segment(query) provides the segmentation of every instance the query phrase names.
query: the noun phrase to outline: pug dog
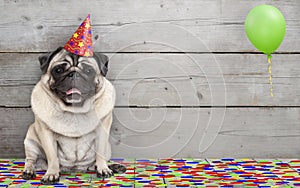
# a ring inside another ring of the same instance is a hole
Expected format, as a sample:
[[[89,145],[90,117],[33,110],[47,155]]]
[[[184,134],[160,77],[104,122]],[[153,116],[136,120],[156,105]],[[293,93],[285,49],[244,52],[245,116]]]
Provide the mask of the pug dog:
[[[47,170],[41,181],[44,184],[53,184],[59,181],[60,171],[84,171],[93,169],[97,171],[97,176],[104,178],[112,176],[115,173],[124,173],[127,169],[119,164],[114,164],[109,167],[107,163],[111,156],[111,150],[109,141],[109,137],[112,120],[112,114],[115,102],[115,90],[113,86],[105,77],[108,70],[108,57],[103,54],[95,52],[92,57],[85,57],[72,54],[61,47],[53,52],[43,55],[39,57],[40,67],[43,73],[40,80],[33,89],[31,99],[31,104],[35,119],[34,123],[29,128],[24,142],[26,159],[23,174],[23,179],[35,179],[35,170]]]

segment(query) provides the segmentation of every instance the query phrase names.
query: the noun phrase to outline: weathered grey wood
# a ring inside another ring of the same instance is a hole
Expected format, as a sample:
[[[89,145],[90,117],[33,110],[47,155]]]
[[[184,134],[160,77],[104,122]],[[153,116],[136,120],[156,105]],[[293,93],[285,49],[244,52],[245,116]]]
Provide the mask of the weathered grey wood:
[[[33,115],[31,109],[27,108],[0,108],[0,117],[1,121],[0,126],[0,155],[2,158],[7,157],[17,157],[24,156],[24,145],[23,143],[25,138],[25,134],[30,124],[33,123]]]
[[[299,114],[299,108],[244,108],[242,109],[236,108],[226,109],[226,112],[222,128],[213,144],[208,149],[198,156],[204,156],[208,158],[217,157],[225,157],[250,158],[287,158],[299,156],[300,152],[299,148],[300,128],[298,120]],[[182,155],[193,150],[193,147],[188,147],[182,151]],[[193,146],[198,141],[192,140],[189,145]],[[201,135],[201,131],[197,131],[194,135]],[[290,151],[295,154],[290,155]]]
[[[114,114],[114,120],[111,132],[111,140],[113,152],[113,157],[151,158],[164,157],[186,157],[205,158],[234,157],[241,158],[245,157],[250,158],[297,158],[300,154],[299,141],[300,143],[299,108],[189,108],[116,108]],[[0,108],[0,121],[1,134],[0,157],[24,157],[23,148],[23,141],[28,125],[33,122],[32,112],[27,108]]]
[[[270,97],[269,92],[267,65],[266,57],[263,55],[251,54],[159,54],[155,53],[151,54],[113,54],[107,53],[111,60],[108,76],[115,86],[117,91],[117,106],[233,106],[300,106],[299,65],[300,54],[282,54],[273,56],[274,91],[275,97]],[[0,106],[12,106],[23,107],[30,106],[30,94],[34,85],[39,79],[41,73],[37,59],[40,54],[6,53],[0,55]]]
[[[132,115],[128,116],[125,112],[132,109],[116,109],[115,116],[126,126],[132,129],[131,131],[125,128],[122,129],[117,120],[115,120],[114,129],[116,126],[121,134],[116,140],[123,144],[113,146],[114,155],[119,156],[133,156],[132,153],[145,157],[149,156],[158,157],[166,157],[166,155],[173,157],[188,157],[209,158],[230,157],[243,158],[247,157],[251,158],[290,158],[299,156],[300,152],[299,145],[300,139],[299,112],[299,108],[233,108],[227,109],[224,116],[224,109],[220,108],[204,109],[137,109],[131,111]],[[149,131],[144,134],[137,133],[137,130],[149,130],[151,128],[144,126],[148,124],[159,127],[153,131]],[[145,123],[137,121],[141,119],[147,119],[141,117],[142,111],[146,112],[146,117],[151,117]],[[138,120],[133,121],[134,117]],[[153,112],[153,116],[149,115]],[[163,122],[161,124],[155,122]],[[129,146],[121,145],[125,144]]]
[[[117,101],[111,139],[114,157],[187,157],[210,158],[225,157],[280,158],[298,158],[300,154],[299,98],[300,20],[300,1],[294,0],[285,1],[257,0],[246,1],[226,0],[197,0],[176,1],[170,0],[136,1],[124,0],[98,1],[94,0],[84,1],[75,0],[71,2],[55,0],[48,1],[28,0],[0,0],[0,28],[0,103],[0,157],[24,157],[23,141],[29,124],[33,122],[33,116],[30,108],[17,108],[30,106],[30,92],[41,75],[37,58],[41,52],[47,52],[65,44],[87,14],[91,13],[94,40],[94,50],[107,52],[111,59],[108,77],[117,88]],[[257,54],[251,54],[247,52],[257,52],[245,35],[243,23],[249,10],[255,6],[264,3],[271,4],[279,8],[285,16],[287,25],[286,37],[277,52],[286,53],[273,56],[274,90],[275,98],[270,98],[269,93],[266,56]],[[127,106],[147,106],[150,108],[127,108]],[[127,52],[148,52],[146,53],[125,53]],[[216,54],[211,52],[224,52],[224,54]],[[2,108],[7,105],[14,108]],[[224,106],[232,106],[225,110]]]
[[[286,19],[287,27],[286,37],[278,51],[283,52],[300,52],[300,43],[298,35],[300,30],[299,17],[300,2],[296,0],[285,1],[257,0],[248,1],[224,0],[188,0],[184,1],[160,0],[149,1],[145,0],[139,1],[132,1],[128,0],[122,1],[101,1],[91,0],[87,2],[78,0],[70,2],[57,0],[47,1],[28,0],[24,1],[15,1],[9,0],[0,2],[1,11],[0,30],[1,39],[0,44],[0,52],[35,52],[52,51],[58,46],[64,45],[87,14],[91,12],[92,18],[93,32],[95,39],[94,48],[99,51],[114,52],[119,51],[170,51],[201,52],[205,51],[240,52],[256,51],[245,36],[243,23],[247,14],[254,6],[265,3],[274,5],[282,11]]]

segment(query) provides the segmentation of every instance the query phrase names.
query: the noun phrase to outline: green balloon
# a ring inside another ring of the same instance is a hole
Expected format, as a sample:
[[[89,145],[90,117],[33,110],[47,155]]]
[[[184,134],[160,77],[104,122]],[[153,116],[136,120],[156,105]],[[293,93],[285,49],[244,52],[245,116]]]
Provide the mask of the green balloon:
[[[245,23],[245,27],[246,33],[248,38],[255,47],[262,52],[269,55],[275,51],[280,45],[285,35],[286,30],[286,26],[285,22],[284,17],[280,11],[276,8],[270,5],[259,5],[251,10],[247,16]]]

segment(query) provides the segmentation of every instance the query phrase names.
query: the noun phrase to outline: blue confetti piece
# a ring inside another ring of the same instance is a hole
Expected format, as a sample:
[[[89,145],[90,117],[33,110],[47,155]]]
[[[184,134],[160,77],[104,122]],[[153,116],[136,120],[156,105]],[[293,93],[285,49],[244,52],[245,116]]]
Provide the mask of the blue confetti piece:
[[[233,176],[227,175],[223,176],[221,177],[223,178],[231,178]]]
[[[150,162],[150,160],[146,159],[139,159],[135,161],[139,162]]]
[[[224,163],[221,161],[212,161],[212,163]]]
[[[206,167],[202,169],[209,171],[210,170],[214,170],[214,169],[210,167]]]
[[[269,175],[265,177],[272,178],[278,178],[278,176],[274,175]]]
[[[188,162],[185,163],[189,164],[199,164],[199,162],[195,162],[192,161]]]
[[[4,173],[0,173],[1,176],[6,176],[13,177],[17,176],[14,174]]]
[[[236,159],[230,158],[223,158],[220,160],[225,161],[234,161]]]
[[[274,168],[274,166],[272,165],[263,165],[260,167],[267,168]]]
[[[24,165],[26,163],[24,162],[16,161],[12,163],[15,164],[20,164]]]
[[[217,172],[222,173],[227,171],[224,170],[213,170],[213,172]]]
[[[181,159],[175,159],[172,161],[177,162],[185,162],[187,160]]]
[[[165,170],[169,169],[169,166],[159,166],[154,169],[156,170]]]
[[[30,182],[30,184],[34,185],[38,185],[42,183],[38,182]]]
[[[111,161],[124,161],[126,159],[122,158],[112,158]]]
[[[192,180],[194,179],[190,180],[190,182],[203,182],[205,180]]]
[[[236,168],[224,168],[225,172],[226,171],[238,170]]]
[[[235,174],[245,174],[245,172],[235,172]]]
[[[65,188],[67,188],[67,186],[62,184],[53,184],[54,187]]]
[[[198,183],[194,183],[194,185],[204,185],[204,183],[200,183],[196,182]]]
[[[152,176],[156,176],[161,177],[159,176],[164,176],[164,174],[152,174]]]
[[[252,168],[257,168],[254,166],[244,166],[245,169]]]
[[[21,179],[19,180],[14,180],[13,182],[23,183],[24,182],[28,182],[25,180]]]
[[[236,163],[240,164],[244,164],[248,162],[242,161],[241,161]]]
[[[228,166],[240,166],[240,164],[232,163],[233,164],[228,164]]]
[[[264,172],[261,174],[272,174],[273,176],[273,173],[271,172]]]
[[[160,172],[168,173],[172,173],[174,171],[170,170],[161,170]]]
[[[142,183],[151,183],[151,180],[140,180],[137,182]]]
[[[45,174],[45,171],[37,171],[36,174],[43,175]]]
[[[189,169],[193,167],[190,166],[182,166],[181,168]]]
[[[144,178],[135,177],[133,178],[129,178],[132,180],[142,180]]]

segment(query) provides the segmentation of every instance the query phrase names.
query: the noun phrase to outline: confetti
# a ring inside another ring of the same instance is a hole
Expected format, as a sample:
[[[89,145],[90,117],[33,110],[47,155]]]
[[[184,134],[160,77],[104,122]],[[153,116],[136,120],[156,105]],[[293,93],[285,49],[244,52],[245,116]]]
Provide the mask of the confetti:
[[[111,160],[109,163],[119,163],[126,166],[127,170],[125,174],[117,174],[113,177],[104,180],[96,177],[96,172],[79,173],[73,172],[62,172],[60,182],[51,186],[42,185],[40,181],[46,171],[38,171],[36,179],[26,181],[21,178],[22,171],[24,168],[24,160],[8,159],[0,159],[0,187],[38,187],[47,188],[58,187],[62,188],[69,187],[73,188],[82,187],[165,187],[237,187],[241,186],[250,187],[293,187],[300,186],[300,160],[296,159],[286,161],[278,160],[267,160],[261,159],[257,160],[249,159],[237,159],[229,158],[205,160],[206,159],[157,159],[123,159],[119,158]]]

